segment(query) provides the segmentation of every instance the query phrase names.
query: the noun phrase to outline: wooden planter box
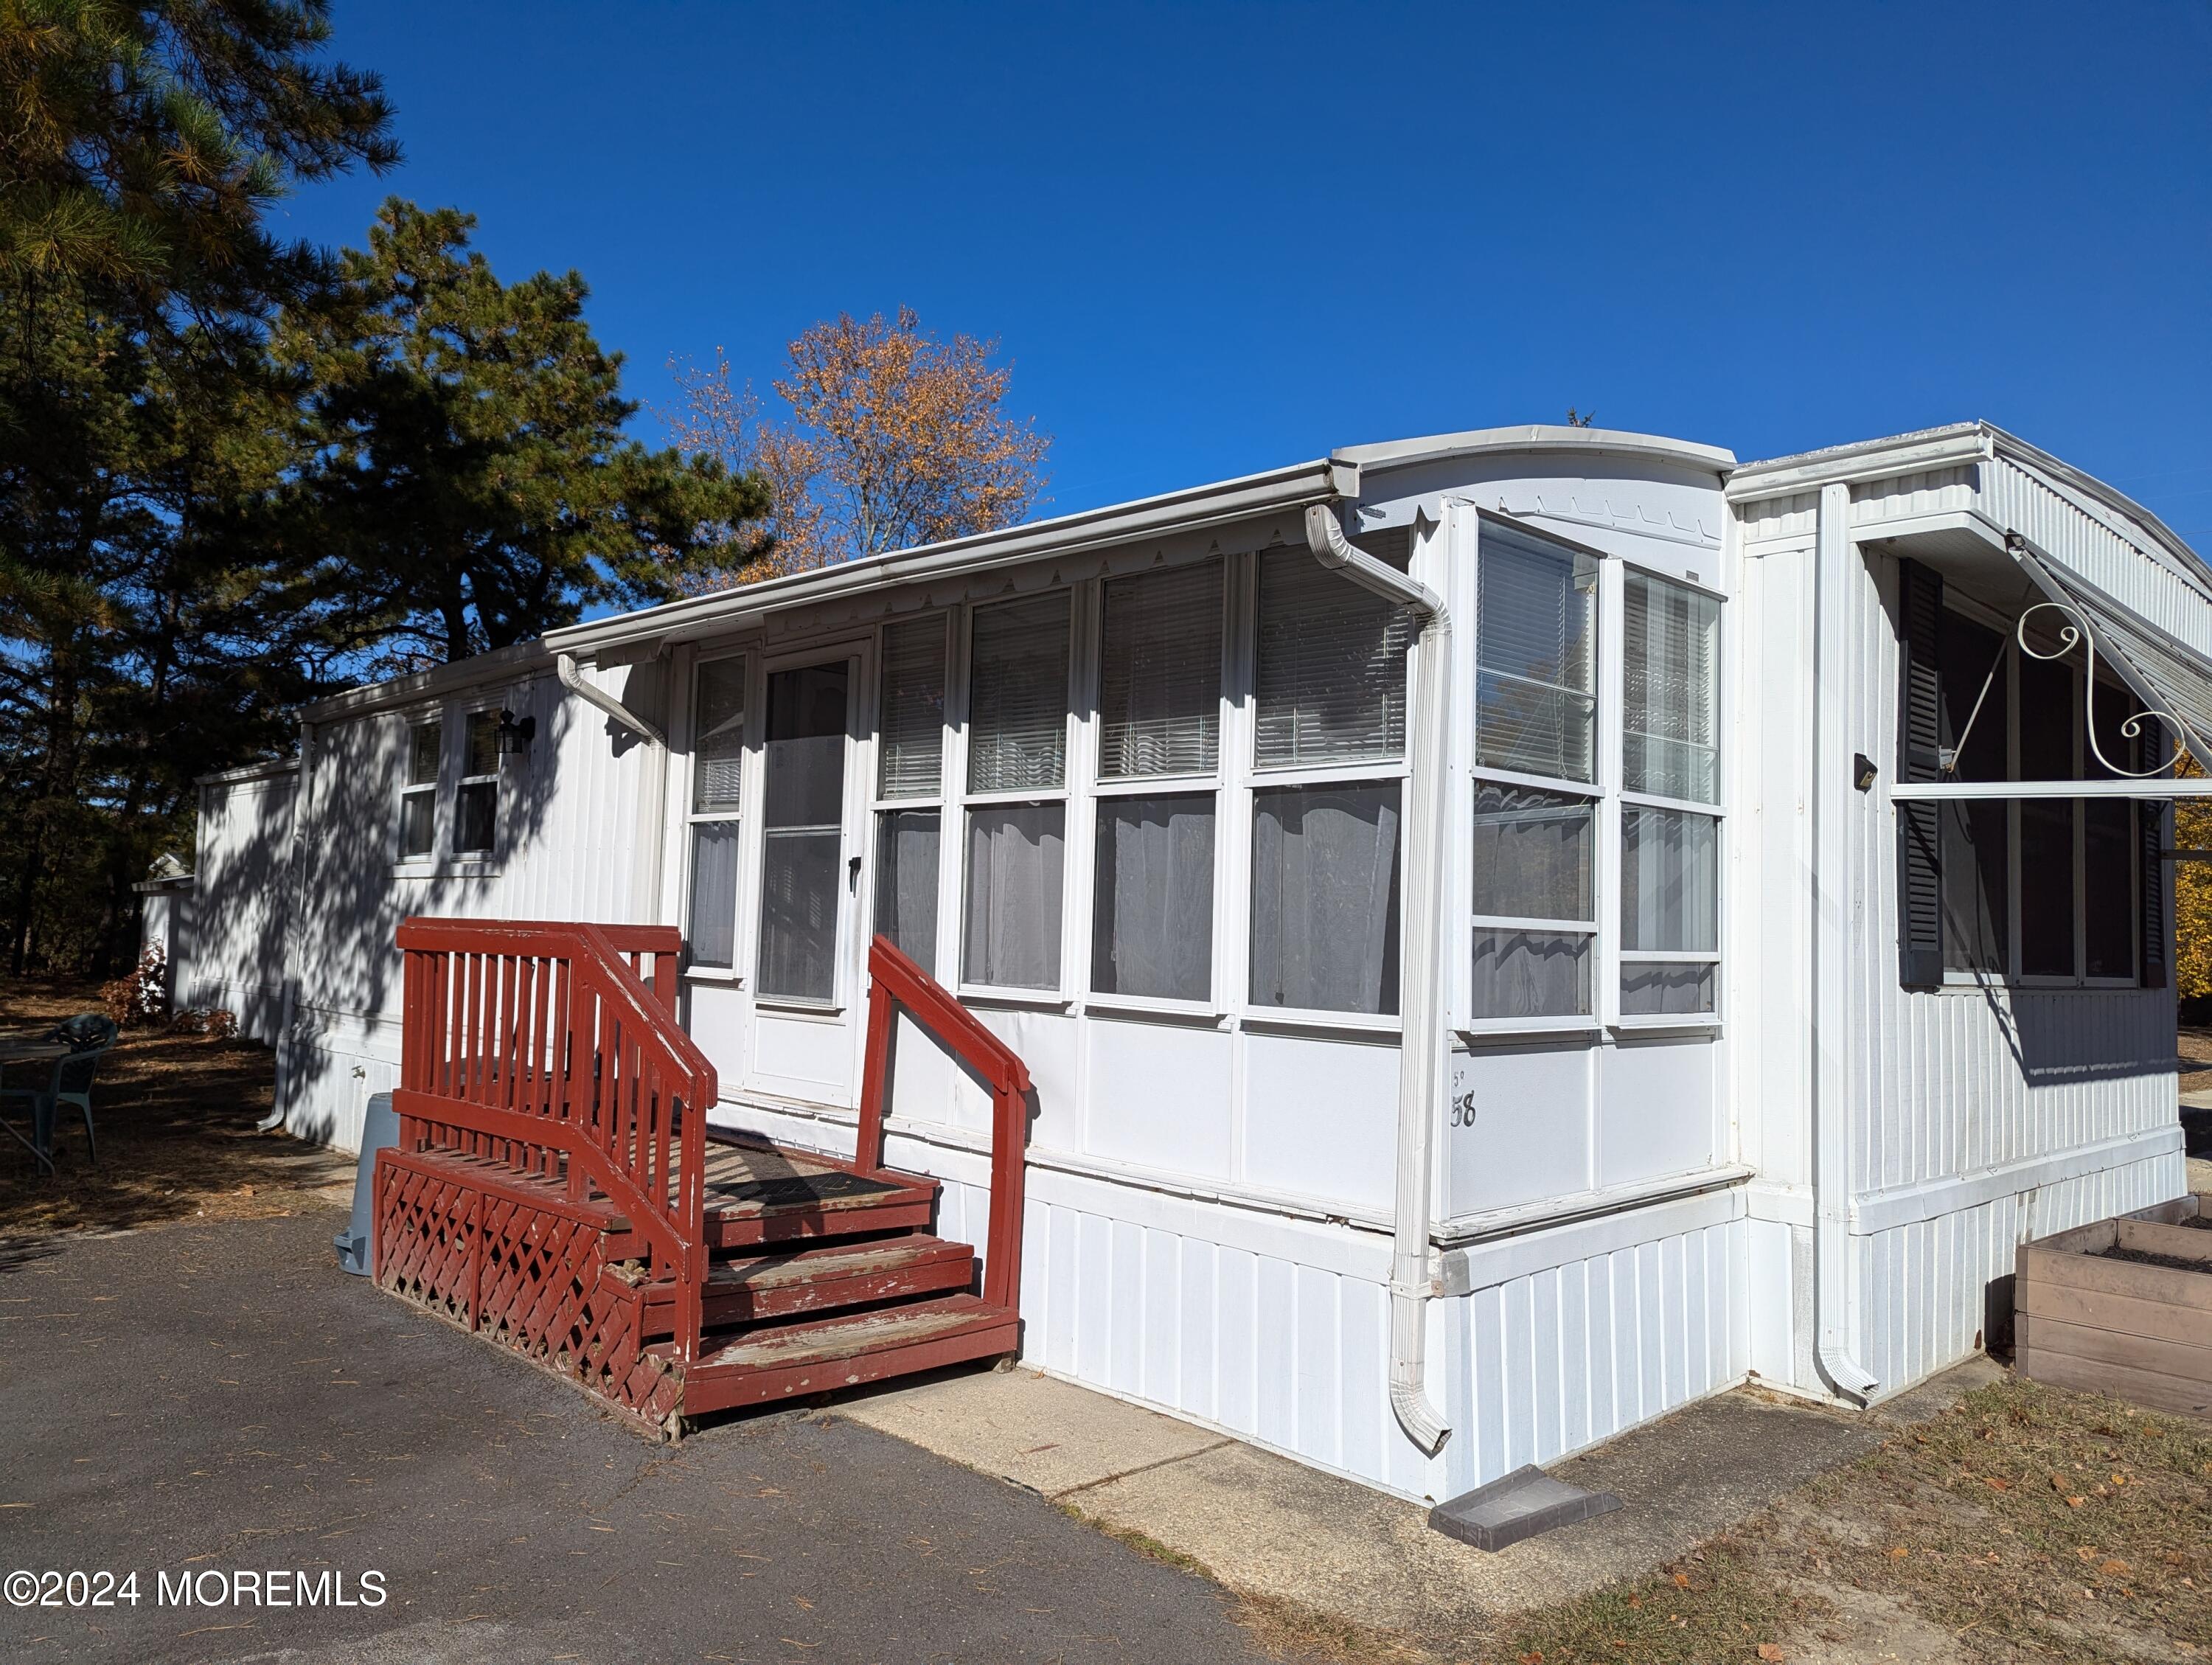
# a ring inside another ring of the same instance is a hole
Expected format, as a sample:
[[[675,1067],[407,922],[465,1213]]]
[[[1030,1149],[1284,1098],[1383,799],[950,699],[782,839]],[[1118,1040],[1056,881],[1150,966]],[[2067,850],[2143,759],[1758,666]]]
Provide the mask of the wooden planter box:
[[[2024,1376],[2072,1389],[2103,1393],[2153,1407],[2212,1417],[2212,1231],[2178,1224],[2212,1212],[2201,1194],[2023,1244],[2016,1259],[2016,1368]],[[2104,1255],[2115,1246],[2197,1262],[2203,1270],[2136,1262]]]

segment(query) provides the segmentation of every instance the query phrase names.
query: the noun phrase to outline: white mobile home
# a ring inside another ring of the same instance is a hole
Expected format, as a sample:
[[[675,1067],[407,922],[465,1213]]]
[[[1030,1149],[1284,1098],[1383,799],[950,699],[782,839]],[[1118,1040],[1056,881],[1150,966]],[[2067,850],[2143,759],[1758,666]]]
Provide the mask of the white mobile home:
[[[1578,1448],[1742,1379],[1856,1402],[1893,1393],[1981,1345],[1989,1294],[2021,1239],[2180,1193],[2164,762],[2175,738],[2212,735],[2212,572],[2146,510],[2002,431],[1973,423],[1747,466],[1716,447],[1620,432],[1534,426],[1347,448],[1310,464],[576,625],[536,644],[340,696],[306,713],[297,791],[286,793],[280,1104],[295,1131],[352,1144],[368,1093],[402,1084],[401,921],[416,915],[680,927],[680,1020],[720,1085],[710,1120],[797,1149],[852,1154],[867,1045],[868,945],[888,936],[1012,1049],[1032,1082],[1019,1285],[1024,1360],[1410,1497],[1442,1497]],[[902,1017],[886,1122],[889,1166],[939,1182],[937,1230],[981,1243],[991,1182],[989,1095]],[[192,919],[240,905],[202,869]]]

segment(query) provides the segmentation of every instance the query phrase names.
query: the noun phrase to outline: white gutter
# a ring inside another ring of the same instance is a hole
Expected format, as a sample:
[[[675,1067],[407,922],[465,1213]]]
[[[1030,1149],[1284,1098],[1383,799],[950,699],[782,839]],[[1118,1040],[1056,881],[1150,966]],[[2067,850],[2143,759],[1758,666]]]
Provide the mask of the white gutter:
[[[582,677],[574,656],[563,652],[556,657],[556,674],[562,685],[664,751],[666,746],[665,736],[659,727],[628,709],[619,700]]]
[[[1850,486],[1838,480],[1822,484],[1814,558],[1814,671],[1815,690],[1812,806],[1812,959],[1815,1352],[1819,1367],[1841,1396],[1866,1405],[1879,1382],[1852,1356],[1849,1253],[1851,1200],[1849,1171],[1850,1025],[1846,984],[1850,929],[1856,914],[1850,836],[1852,746],[1847,732],[1850,689],[1849,617],[1858,564],[1849,538]]]
[[[1405,975],[1397,1128],[1391,1310],[1390,1401],[1401,1427],[1424,1455],[1435,1455],[1451,1431],[1427,1397],[1425,1388],[1425,1301],[1441,1289],[1431,1255],[1431,1130],[1439,1098],[1443,1026],[1438,899],[1443,893],[1449,726],[1448,688],[1451,626],[1443,602],[1434,592],[1346,542],[1333,507],[1316,503],[1304,511],[1308,549],[1320,563],[1418,617],[1420,627],[1407,805],[1408,857],[1403,915]]]

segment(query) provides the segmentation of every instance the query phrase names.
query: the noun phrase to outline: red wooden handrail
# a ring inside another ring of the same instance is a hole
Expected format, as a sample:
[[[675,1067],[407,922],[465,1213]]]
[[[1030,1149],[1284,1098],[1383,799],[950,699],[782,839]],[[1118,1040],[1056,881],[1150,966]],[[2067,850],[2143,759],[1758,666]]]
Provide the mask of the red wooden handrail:
[[[674,1281],[676,1340],[686,1361],[697,1352],[705,1267],[703,1177],[707,1115],[717,1095],[716,1071],[675,1020],[673,997],[680,933],[669,927],[413,917],[396,933],[404,959],[402,1067],[394,1102],[404,1151],[440,1145],[551,1176],[565,1156],[568,1194],[580,1200],[594,1187],[615,1205],[645,1244],[652,1277]],[[655,986],[649,989],[640,975],[649,960]]]
[[[985,1300],[1018,1315],[1025,1185],[1025,1151],[1030,1078],[1023,1060],[951,994],[886,938],[878,935],[870,948],[869,1023],[854,1165],[866,1174],[882,1171],[886,1088],[892,1021],[896,1007],[902,1006],[919,1024],[984,1078],[994,1095],[991,1186],[982,1293]]]

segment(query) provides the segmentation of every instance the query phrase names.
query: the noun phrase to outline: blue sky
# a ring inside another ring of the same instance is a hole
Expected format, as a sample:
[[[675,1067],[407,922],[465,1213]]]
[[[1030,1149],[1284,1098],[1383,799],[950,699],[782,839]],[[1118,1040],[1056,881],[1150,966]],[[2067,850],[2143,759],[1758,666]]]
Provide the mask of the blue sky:
[[[335,0],[337,55],[385,76],[408,157],[395,173],[313,188],[284,208],[295,233],[354,244],[387,191],[477,213],[479,246],[508,279],[543,266],[583,272],[599,338],[629,355],[631,395],[665,404],[668,356],[722,348],[764,387],[788,338],[818,317],[915,307],[930,327],[998,337],[1014,368],[1012,404],[1054,435],[1052,513],[1318,456],[1334,446],[1595,411],[1599,423],[1725,444],[1747,459],[1982,416],[2128,489],[2212,553],[2212,8],[2204,3],[1893,7],[1232,5],[781,6]]]

